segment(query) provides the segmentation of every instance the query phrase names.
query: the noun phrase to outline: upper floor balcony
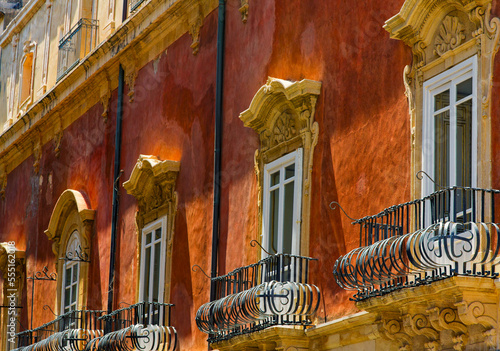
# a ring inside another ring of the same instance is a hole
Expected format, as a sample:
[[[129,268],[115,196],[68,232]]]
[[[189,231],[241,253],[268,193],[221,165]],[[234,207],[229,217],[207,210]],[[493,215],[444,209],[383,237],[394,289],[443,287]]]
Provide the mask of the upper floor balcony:
[[[229,339],[235,336],[254,332],[275,325],[299,325],[306,326],[312,324],[312,319],[319,306],[320,300],[320,291],[316,286],[309,283],[309,266],[312,258],[286,254],[276,254],[265,258],[254,264],[239,268],[225,275],[211,278],[216,287],[216,296],[214,301],[206,303],[199,308],[196,317],[196,322],[199,329],[209,335],[209,342],[213,343]]]
[[[104,315],[105,311],[78,310],[71,311],[59,316],[54,320],[39,327],[21,332],[17,334],[18,346],[16,351],[33,350],[45,350],[49,349],[58,350],[80,350],[84,348],[87,342],[99,335],[103,335],[104,324],[100,318]]]
[[[141,302],[112,312],[106,315],[104,311],[87,311],[83,310],[71,311],[58,317],[52,321],[32,330],[23,331],[17,334],[18,348],[14,351],[63,350],[73,351],[90,350],[95,351],[112,349],[121,350],[148,350],[153,351],[157,350],[172,351],[177,348],[177,334],[175,328],[169,326],[171,304],[146,302]]]
[[[338,258],[335,264],[333,273],[339,285],[345,289],[357,291],[353,297],[357,302],[371,297],[384,295],[400,289],[425,285],[454,276],[483,277],[494,278],[498,276],[498,269],[500,245],[500,233],[499,224],[495,223],[496,213],[495,204],[500,194],[499,190],[462,187],[450,187],[435,192],[424,198],[390,207],[375,215],[362,218],[352,223],[359,226],[359,247]]]
[[[93,19],[81,18],[73,27],[69,32],[60,39],[59,43],[57,75],[57,80],[59,80],[65,75],[74,67],[88,54],[95,49],[98,42],[98,21]]]

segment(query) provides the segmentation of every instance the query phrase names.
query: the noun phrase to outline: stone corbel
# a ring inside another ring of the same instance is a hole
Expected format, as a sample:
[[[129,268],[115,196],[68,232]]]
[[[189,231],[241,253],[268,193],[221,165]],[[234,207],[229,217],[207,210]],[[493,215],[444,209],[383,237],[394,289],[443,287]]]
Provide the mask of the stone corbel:
[[[448,307],[441,310],[437,307],[427,311],[429,316],[429,320],[434,328],[439,331],[447,330],[451,330],[453,334],[452,340],[454,345],[454,350],[460,351],[464,350],[468,340],[468,332],[467,328],[464,324],[460,322],[457,311],[454,309]]]
[[[390,340],[397,341],[400,345],[400,350],[407,349],[411,349],[412,339],[410,335],[408,335],[403,325],[403,321],[401,319],[394,316],[388,316],[382,320],[380,327],[381,334]]]
[[[189,29],[189,35],[190,33],[192,39],[192,43],[190,46],[192,50],[193,55],[197,55],[199,51],[200,41],[200,31],[203,24],[202,18],[204,17],[200,16],[197,16],[196,20],[194,22],[190,24]]]
[[[249,9],[249,0],[240,0],[240,5],[239,11],[241,15],[242,22],[245,23],[247,22]]]
[[[485,303],[477,301],[470,303],[463,301],[454,305],[457,307],[458,316],[462,322],[466,325],[480,324],[487,329],[497,328],[497,321],[496,321],[498,305],[493,303]]]
[[[138,73],[138,67],[137,56],[134,48],[131,48],[128,53],[126,62],[123,64],[125,72],[125,81],[129,89],[128,93],[129,99],[129,103],[132,103],[134,101],[135,93],[135,81],[137,77]]]
[[[62,139],[63,133],[62,120],[60,116],[56,116],[58,117],[55,119],[54,132],[54,140],[53,138],[54,144],[54,151],[56,158],[59,158],[60,154],[61,141]]]
[[[103,106],[103,112],[101,116],[103,117],[105,123],[107,122],[109,107],[110,100],[111,96],[111,82],[108,74],[104,72],[104,76],[102,80],[102,84],[100,88],[100,100]]]
[[[427,351],[439,351],[442,349],[440,343],[436,341],[431,341],[424,344],[424,350]]]
[[[42,146],[41,135],[39,130],[37,130],[35,135],[35,139],[33,143],[33,149],[32,151],[34,159],[33,166],[35,173],[38,174],[39,172],[40,164],[42,153]]]
[[[439,340],[439,334],[432,326],[427,316],[423,314],[418,314],[412,315],[408,314],[403,317],[404,327],[407,334],[414,336],[421,335],[426,337],[430,340]]]

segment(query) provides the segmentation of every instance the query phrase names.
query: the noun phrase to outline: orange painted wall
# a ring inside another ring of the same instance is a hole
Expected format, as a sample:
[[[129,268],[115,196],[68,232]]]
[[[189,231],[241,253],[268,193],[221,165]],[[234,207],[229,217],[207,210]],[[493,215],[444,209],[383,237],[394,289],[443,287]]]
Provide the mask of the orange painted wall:
[[[251,0],[247,24],[242,23],[239,11],[239,0],[228,0],[227,5],[222,174],[221,220],[219,274],[256,261],[258,250],[249,246],[250,240],[258,238],[257,217],[257,188],[253,157],[259,143],[254,131],[244,126],[237,116],[249,106],[252,98],[269,76],[292,80],[311,79],[323,82],[315,116],[320,128],[319,142],[315,150],[312,188],[310,256],[320,259],[312,267],[312,282],[319,285],[325,302],[318,315],[321,319],[331,320],[356,311],[350,292],[345,292],[335,284],[332,272],[335,259],[358,245],[358,233],[342,213],[328,208],[331,201],[338,201],[350,216],[357,218],[378,212],[384,208],[410,199],[410,132],[408,108],[402,78],[403,67],[411,62],[411,50],[399,41],[391,40],[382,26],[384,21],[399,11],[404,1],[287,1]],[[209,272],[211,251],[215,78],[217,15],[215,10],[205,21],[201,31],[201,46],[197,57],[191,54],[191,37],[186,33],[163,53],[140,70],[136,80],[134,103],[124,102],[122,164],[124,181],[128,178],[140,154],[155,155],[160,158],[180,161],[181,167],[177,183],[179,206],[175,221],[171,297],[174,305],[172,320],[181,338],[180,350],[206,350],[206,335],[197,330],[194,319],[197,308],[209,300],[209,280],[200,273],[193,273],[190,268],[196,263]],[[0,241],[16,240],[19,248],[27,250],[27,274],[47,266],[54,272],[55,266],[50,243],[44,233],[59,194],[69,188],[84,192],[97,213],[92,248],[88,308],[106,307],[108,278],[116,100],[116,90],[110,102],[111,109],[107,123],[101,117],[102,105],[95,105],[64,132],[60,158],[55,158],[52,143],[44,145],[39,175],[34,174],[31,157],[9,173],[6,197],[0,203]],[[135,213],[137,202],[121,188],[117,254],[115,303],[135,303],[137,274]],[[36,290],[35,327],[54,318],[41,308],[45,303],[54,308],[55,284],[48,282]],[[493,129],[494,187],[500,187],[500,180],[497,129]],[[493,125],[498,125],[498,105],[493,103]],[[500,89],[495,76],[492,96],[500,95]],[[499,72],[500,64],[497,59],[494,72]],[[27,322],[25,308],[22,321]]]

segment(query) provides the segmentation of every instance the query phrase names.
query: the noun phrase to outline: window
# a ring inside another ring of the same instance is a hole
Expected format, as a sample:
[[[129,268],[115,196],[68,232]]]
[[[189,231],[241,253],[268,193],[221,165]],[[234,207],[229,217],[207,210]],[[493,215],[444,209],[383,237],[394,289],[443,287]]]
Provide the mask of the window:
[[[423,156],[424,170],[435,180],[436,185],[424,181],[424,194],[428,194],[443,187],[454,186],[462,186],[466,187],[475,186],[477,182],[477,91],[476,84],[477,60],[475,56],[440,74],[424,83]]]
[[[165,267],[165,242],[166,216],[145,226],[142,233],[140,280],[140,301],[151,302],[163,302]]]
[[[66,313],[72,311],[78,310],[78,301],[80,270],[80,262],[77,260],[65,260],[63,271],[61,297],[61,303],[62,301],[61,309],[62,313]],[[66,250],[66,257],[70,257],[75,256],[77,252],[81,251],[81,246],[78,232],[75,229],[69,238]]]
[[[21,96],[20,100],[21,104],[28,99],[31,95],[32,87],[33,65],[33,53],[29,53],[25,58],[22,67]]]
[[[262,229],[264,246],[269,253],[300,254],[300,228],[302,184],[302,147],[295,151],[265,165],[264,170],[264,205],[263,210],[264,216]]]

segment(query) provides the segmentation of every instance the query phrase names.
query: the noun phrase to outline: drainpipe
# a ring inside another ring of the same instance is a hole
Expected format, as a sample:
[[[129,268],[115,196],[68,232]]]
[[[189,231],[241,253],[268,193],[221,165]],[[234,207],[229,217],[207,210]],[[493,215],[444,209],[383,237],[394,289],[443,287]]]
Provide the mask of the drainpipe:
[[[219,228],[220,206],[220,182],[222,139],[222,117],[223,89],[224,38],[225,26],[225,0],[219,0],[218,17],[217,55],[216,82],[215,120],[214,145],[214,193],[213,216],[212,246],[211,275],[212,279],[217,276]],[[214,300],[216,296],[216,287],[214,281],[211,281],[210,294],[210,301]]]
[[[111,232],[110,255],[110,265],[108,291],[108,303],[107,310],[108,314],[112,312],[113,306],[114,284],[115,275],[116,247],[116,232],[118,212],[119,202],[119,187],[118,182],[120,177],[123,172],[120,167],[122,128],[123,106],[124,74],[124,70],[120,64],[119,69],[118,96],[117,101],[116,129],[115,134],[115,151],[114,166],[113,189],[112,215]],[[108,326],[106,326],[108,332],[110,331]]]

